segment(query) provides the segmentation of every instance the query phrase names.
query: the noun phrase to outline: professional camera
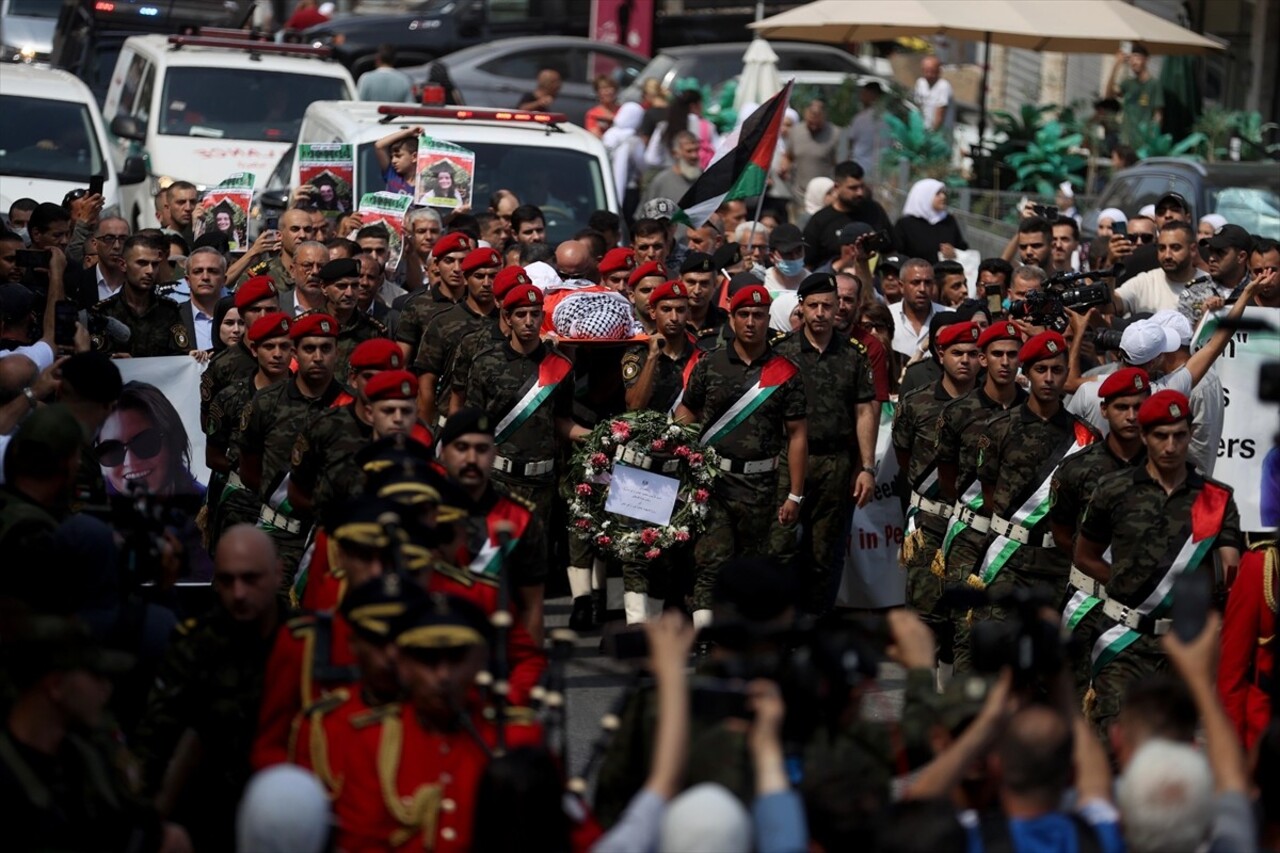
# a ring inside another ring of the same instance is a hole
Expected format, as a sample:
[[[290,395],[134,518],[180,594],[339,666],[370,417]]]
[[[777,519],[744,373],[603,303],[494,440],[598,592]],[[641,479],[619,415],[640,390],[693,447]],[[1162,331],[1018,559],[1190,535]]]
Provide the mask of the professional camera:
[[[995,674],[1007,667],[1011,669],[1016,683],[1027,684],[1039,678],[1054,675],[1070,658],[1072,637],[1044,618],[1041,611],[1046,608],[1055,609],[1056,601],[1046,592],[1019,588],[994,596],[983,590],[976,590],[964,584],[952,584],[943,594],[943,606],[956,609],[995,606],[1009,613],[1004,620],[978,620],[972,625],[970,635],[971,652],[974,669],[979,672]]]
[[[1106,329],[1100,328],[1095,330],[1093,339],[1096,350],[1119,350],[1123,334],[1123,329]]]
[[[1072,286],[1083,280],[1109,278],[1119,275],[1123,268],[1117,265],[1107,270],[1056,274],[1048,279],[1041,290],[1030,293],[1025,300],[1019,300],[1010,306],[1009,317],[1060,332],[1067,328],[1068,321],[1065,313],[1067,309],[1082,311],[1094,306],[1108,304],[1111,300],[1111,292],[1107,285],[1099,283],[1080,286]]]
[[[865,238],[864,245],[867,252],[882,253],[892,252],[894,248],[892,238],[889,232],[884,230],[880,230],[873,233]]]

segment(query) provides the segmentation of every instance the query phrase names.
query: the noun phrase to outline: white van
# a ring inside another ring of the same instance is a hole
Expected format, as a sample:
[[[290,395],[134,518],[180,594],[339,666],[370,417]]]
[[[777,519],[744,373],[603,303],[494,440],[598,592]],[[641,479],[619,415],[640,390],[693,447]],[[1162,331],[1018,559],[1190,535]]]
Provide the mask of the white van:
[[[5,65],[0,75],[0,208],[5,213],[16,199],[28,197],[40,202],[60,203],[69,191],[88,188],[90,177],[103,176],[106,205],[116,204],[121,184],[110,156],[104,124],[91,91],[80,81],[64,71],[20,63]]]
[[[174,180],[190,181],[200,187],[215,186],[235,172],[253,172],[261,187],[297,135],[305,109],[314,101],[354,98],[354,81],[342,64],[324,59],[328,49],[250,40],[235,31],[218,30],[216,35],[195,36],[136,35],[124,41],[102,109],[114,137],[113,156],[120,165],[135,157],[144,156],[148,180],[123,192],[123,214],[138,226],[155,226],[153,196],[160,187]]]
[[[472,188],[473,209],[484,210],[493,191],[511,189],[523,203],[537,204],[546,216],[547,240],[553,244],[572,237],[594,210],[619,210],[608,156],[601,141],[560,114],[463,107],[434,107],[354,101],[320,101],[307,108],[297,143],[351,143],[356,145],[354,196],[357,204],[362,194],[384,190],[385,183],[377,164],[374,142],[399,128],[421,126],[428,136],[461,145],[475,153],[475,173]],[[300,184],[296,150],[281,162],[266,188],[276,191]]]

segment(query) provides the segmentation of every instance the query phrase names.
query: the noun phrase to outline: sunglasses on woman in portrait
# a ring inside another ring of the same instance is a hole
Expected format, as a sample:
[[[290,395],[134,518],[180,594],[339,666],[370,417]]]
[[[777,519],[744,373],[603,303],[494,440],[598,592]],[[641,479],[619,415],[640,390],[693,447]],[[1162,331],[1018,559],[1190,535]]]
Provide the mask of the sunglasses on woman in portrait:
[[[112,439],[95,443],[92,452],[100,465],[111,467],[118,466],[124,462],[127,452],[132,451],[135,457],[141,459],[150,459],[159,454],[163,447],[164,433],[158,429],[150,428],[140,432],[127,442]]]

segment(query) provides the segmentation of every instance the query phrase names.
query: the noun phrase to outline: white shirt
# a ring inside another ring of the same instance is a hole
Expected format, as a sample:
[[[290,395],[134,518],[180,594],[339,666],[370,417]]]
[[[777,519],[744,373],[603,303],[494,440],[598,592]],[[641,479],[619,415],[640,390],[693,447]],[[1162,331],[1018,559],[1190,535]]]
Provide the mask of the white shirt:
[[[1100,375],[1096,380],[1082,383],[1066,403],[1067,411],[1096,428],[1105,437],[1109,432],[1109,426],[1101,412],[1098,391],[1106,377]],[[1188,397],[1192,396],[1192,378],[1190,373],[1184,366],[1150,383],[1152,393],[1167,389],[1174,390]]]
[[[921,110],[925,128],[932,130],[940,129],[935,120],[938,107],[944,108],[942,127],[950,126],[952,115],[951,103],[953,94],[951,84],[946,80],[941,78],[931,87],[923,77],[917,79],[914,91],[914,99]]]
[[[927,344],[930,322],[935,313],[950,310],[941,304],[931,303],[930,313],[921,322],[919,333],[913,330],[905,313],[904,302],[900,301],[888,306],[895,324],[892,349],[908,358],[915,356],[920,349]]]
[[[95,265],[96,280],[97,286],[97,293],[99,301],[107,299],[119,292],[122,286],[113,288],[106,280],[104,276],[100,265]]]
[[[1126,313],[1153,313],[1163,310],[1177,310],[1180,296],[1192,282],[1182,283],[1170,282],[1162,268],[1141,272],[1116,289],[1115,293],[1122,299]]]
[[[51,367],[56,359],[56,355],[52,347],[45,341],[41,340],[33,344],[9,350],[0,350],[0,359],[11,356],[18,355],[27,356],[36,366],[37,374]]]
[[[1213,475],[1223,429],[1224,408],[1223,389],[1215,368],[1211,367],[1188,396],[1192,411],[1193,426],[1189,452],[1193,463],[1207,476]]]

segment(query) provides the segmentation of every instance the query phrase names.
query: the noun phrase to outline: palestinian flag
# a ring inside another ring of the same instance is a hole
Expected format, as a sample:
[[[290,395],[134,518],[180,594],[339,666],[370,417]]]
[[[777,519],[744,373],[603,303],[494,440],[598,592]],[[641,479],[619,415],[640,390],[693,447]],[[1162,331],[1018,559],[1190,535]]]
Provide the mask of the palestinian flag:
[[[781,125],[790,97],[793,81],[788,81],[781,91],[754,111],[743,124],[736,145],[713,161],[678,202],[679,210],[672,219],[693,227],[701,227],[723,202],[758,196],[763,193],[776,148]]]

